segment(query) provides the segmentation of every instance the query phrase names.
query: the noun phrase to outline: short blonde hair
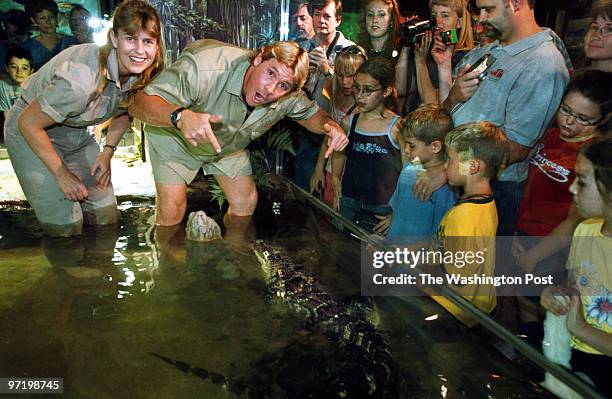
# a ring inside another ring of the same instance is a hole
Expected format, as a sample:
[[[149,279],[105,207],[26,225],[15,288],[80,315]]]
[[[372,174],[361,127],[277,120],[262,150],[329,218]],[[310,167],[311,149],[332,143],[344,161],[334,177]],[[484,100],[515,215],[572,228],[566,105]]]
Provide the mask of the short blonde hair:
[[[260,53],[262,57],[262,61],[265,61],[274,58],[280,63],[288,67],[293,71],[294,91],[301,89],[306,81],[308,74],[308,67],[309,61],[307,52],[293,41],[277,41],[260,49],[259,51],[254,51],[251,55],[251,63]]]
[[[452,10],[457,13],[458,17],[461,18],[461,26],[458,32],[458,41],[455,45],[455,51],[460,50],[470,50],[474,48],[474,43],[471,16],[467,7],[467,0],[429,0],[429,6],[430,10],[435,5],[448,7]]]
[[[466,161],[472,159],[477,159],[483,161],[485,165],[484,177],[495,178],[506,162],[509,150],[507,137],[502,128],[486,121],[480,121],[463,124],[450,131],[446,136],[445,141],[445,145],[455,150],[458,154],[461,161]]]
[[[451,115],[441,104],[425,104],[412,111],[399,125],[402,134],[404,138],[413,137],[426,144],[430,144],[434,141],[439,141],[443,143],[448,132],[453,129],[454,123]]]
[[[344,51],[339,52],[335,58],[334,65],[335,74],[345,76],[354,76],[361,64],[363,64],[367,59],[366,51],[360,46],[354,45],[358,52]],[[333,105],[340,89],[338,86],[337,79],[334,77],[332,84],[330,115],[334,120],[338,120],[338,115],[336,109]]]

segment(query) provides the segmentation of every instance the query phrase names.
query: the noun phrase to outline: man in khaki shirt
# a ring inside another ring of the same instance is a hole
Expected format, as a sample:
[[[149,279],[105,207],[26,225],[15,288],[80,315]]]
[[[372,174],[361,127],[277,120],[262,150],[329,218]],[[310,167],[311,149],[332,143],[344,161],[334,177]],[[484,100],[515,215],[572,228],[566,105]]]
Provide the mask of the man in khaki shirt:
[[[229,215],[248,216],[252,214],[257,202],[257,193],[246,150],[250,141],[262,135],[281,118],[290,117],[312,132],[329,136],[329,154],[336,150],[341,150],[349,143],[346,135],[336,123],[301,91],[308,72],[308,54],[293,42],[283,41],[266,46],[257,53],[212,40],[199,40],[188,45],[176,62],[162,73],[142,92],[138,94],[129,109],[130,114],[151,125],[147,130],[157,194],[157,224],[165,226],[177,225],[182,221],[186,208],[186,185],[192,181],[201,166],[206,173],[215,175],[230,204]]]

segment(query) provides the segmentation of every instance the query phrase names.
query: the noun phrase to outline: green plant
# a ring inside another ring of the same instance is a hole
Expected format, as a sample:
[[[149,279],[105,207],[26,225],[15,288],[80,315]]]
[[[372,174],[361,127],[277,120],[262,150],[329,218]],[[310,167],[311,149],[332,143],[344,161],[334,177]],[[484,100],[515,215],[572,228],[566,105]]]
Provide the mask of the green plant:
[[[273,163],[276,158],[277,152],[287,152],[295,156],[295,150],[292,142],[291,131],[284,122],[280,122],[263,136],[253,141],[249,146],[250,157],[255,183],[258,189],[268,189],[271,185],[268,175],[273,171]],[[226,198],[220,186],[213,176],[208,176],[207,181],[212,200],[217,202],[220,209],[225,205]]]

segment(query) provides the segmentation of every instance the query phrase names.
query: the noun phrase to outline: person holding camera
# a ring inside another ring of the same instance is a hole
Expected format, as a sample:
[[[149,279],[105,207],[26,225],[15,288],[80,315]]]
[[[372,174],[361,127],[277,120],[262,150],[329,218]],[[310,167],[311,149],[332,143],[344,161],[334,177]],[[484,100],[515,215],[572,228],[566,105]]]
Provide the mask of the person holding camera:
[[[415,108],[420,104],[439,103],[444,100],[450,89],[452,68],[474,47],[472,23],[465,0],[429,0],[431,16],[430,20],[404,22],[401,31],[401,39],[403,47],[398,64],[398,94],[403,111],[408,112]],[[439,66],[443,67],[442,78],[439,78]],[[410,48],[414,48],[414,53],[410,52]]]
[[[534,145],[547,129],[556,113],[569,79],[569,74],[563,56],[555,45],[553,37],[548,30],[542,30],[535,20],[534,11],[535,0],[475,0],[480,13],[480,22],[490,38],[496,39],[493,43],[475,49],[468,53],[454,70],[455,81],[443,105],[452,112],[455,125],[480,120],[487,120],[503,128],[508,136],[510,143],[510,150],[506,168],[498,177],[493,186],[500,217],[498,235],[509,236],[513,234],[515,222],[527,175],[528,159]],[[488,55],[484,70],[479,60]],[[495,59],[491,64],[490,55]]]
[[[309,3],[315,35],[303,48],[308,51],[309,65],[309,75],[304,87],[309,97],[315,101],[326,112],[330,112],[329,94],[324,93],[332,82],[334,74],[333,66],[336,56],[342,49],[355,44],[349,40],[337,29],[342,21],[342,0],[316,0]],[[294,161],[294,182],[305,190],[309,190],[311,177],[314,172],[323,138],[311,133],[298,126],[294,127],[299,133],[299,144]]]
[[[435,28],[424,33],[420,41],[415,44],[416,82],[419,96],[422,103],[439,103],[445,99],[450,89],[452,70],[474,46],[473,33],[470,15],[466,6],[465,0],[429,0],[432,21],[435,20]]]

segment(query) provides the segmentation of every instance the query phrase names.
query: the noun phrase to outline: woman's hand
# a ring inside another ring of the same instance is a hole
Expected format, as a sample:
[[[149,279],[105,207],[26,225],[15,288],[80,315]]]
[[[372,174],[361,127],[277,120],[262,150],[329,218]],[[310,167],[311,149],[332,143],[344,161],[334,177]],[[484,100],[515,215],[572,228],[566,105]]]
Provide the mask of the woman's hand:
[[[436,32],[434,39],[434,43],[431,52],[433,58],[437,65],[445,65],[443,64],[452,65],[452,56],[454,49],[454,45],[447,45],[443,43],[439,32]]]
[[[96,188],[99,190],[104,190],[110,185],[111,181],[111,159],[114,152],[110,149],[106,147],[96,158],[91,167],[90,172],[91,176],[96,176]]]
[[[420,42],[415,43],[414,49],[415,53],[415,62],[425,62],[427,56],[430,51],[431,46],[433,39],[433,35],[431,30],[427,30],[422,36]]]
[[[64,166],[61,170],[56,176],[56,179],[60,189],[64,194],[65,198],[74,201],[80,201],[88,197],[88,192],[85,186],[80,179]]]

